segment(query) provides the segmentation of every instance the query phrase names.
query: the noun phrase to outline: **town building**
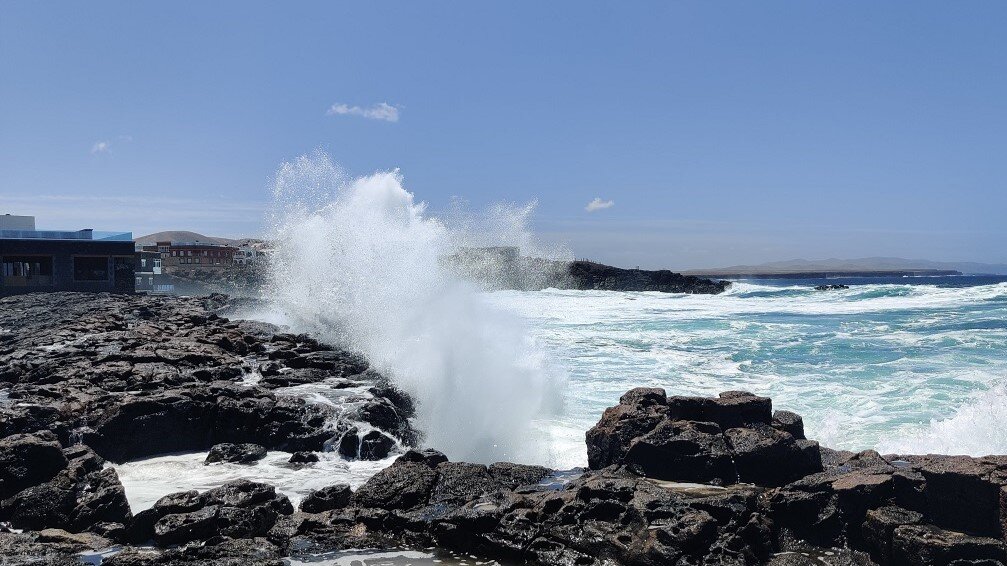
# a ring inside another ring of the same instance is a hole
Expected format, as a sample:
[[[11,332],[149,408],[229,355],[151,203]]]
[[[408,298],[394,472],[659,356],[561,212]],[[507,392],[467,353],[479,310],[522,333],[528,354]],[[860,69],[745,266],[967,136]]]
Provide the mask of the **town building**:
[[[135,274],[135,288],[137,292],[156,293],[174,293],[174,286],[162,272],[162,261],[161,252],[154,250],[146,250],[140,249],[135,252],[136,261]]]
[[[135,260],[132,234],[128,232],[99,232],[89,229],[70,231],[37,230],[33,216],[1,215],[0,220],[0,296],[31,292],[60,291],[76,291],[133,293],[135,289],[134,266]]]
[[[143,249],[160,252],[162,269],[167,273],[174,271],[192,269],[201,270],[230,268],[234,263],[236,247],[219,244],[198,242],[179,243],[175,242],[157,242],[155,246],[147,246]]]
[[[234,257],[234,263],[241,265],[251,265],[265,260],[268,256],[268,252],[262,243],[250,243],[252,244],[238,245]]]

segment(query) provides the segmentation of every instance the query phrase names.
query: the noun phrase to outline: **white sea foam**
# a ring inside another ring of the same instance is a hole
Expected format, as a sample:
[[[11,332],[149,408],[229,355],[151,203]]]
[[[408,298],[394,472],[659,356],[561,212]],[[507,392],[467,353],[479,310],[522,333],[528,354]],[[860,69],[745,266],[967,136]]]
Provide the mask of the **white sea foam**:
[[[972,400],[958,408],[953,415],[944,419],[932,419],[926,427],[910,426],[879,443],[878,450],[886,453],[911,454],[961,454],[975,456],[1007,454],[1007,386],[998,385],[974,396]]]
[[[974,395],[997,387],[1007,379],[1007,302],[1007,285],[998,284],[948,289],[932,285],[861,285],[848,290],[818,292],[807,286],[777,287],[740,282],[720,297],[590,291],[498,292],[492,295],[493,302],[526,318],[540,342],[569,367],[571,391],[563,418],[555,422],[555,439],[568,438],[572,445],[561,450],[563,466],[582,465],[586,460],[582,439],[568,431],[590,428],[604,408],[613,404],[628,387],[657,386],[676,394],[711,395],[727,389],[744,389],[773,397],[775,407],[793,410],[803,414],[809,435],[832,447],[850,449],[891,448],[898,439],[903,450],[916,452],[938,446],[950,452],[987,453],[1004,452],[1007,448],[995,431],[1000,429],[995,395],[973,410]],[[975,434],[965,424],[988,422],[987,432]]]
[[[283,165],[277,176],[272,284],[267,294],[275,311],[290,325],[359,351],[418,401],[418,427],[425,435],[426,444],[446,452],[452,459],[541,461],[549,454],[549,447],[527,442],[533,420],[556,406],[557,390],[562,386],[563,374],[549,365],[515,314],[491,306],[473,286],[459,280],[441,265],[441,258],[470,243],[527,246],[533,241],[522,228],[527,208],[501,206],[484,215],[469,215],[458,229],[427,214],[425,205],[404,188],[398,172],[381,173],[350,180],[324,154],[314,154]]]
[[[167,494],[191,490],[206,491],[238,478],[271,484],[281,493],[288,496],[296,508],[302,498],[312,490],[344,482],[356,489],[374,474],[390,464],[398,454],[379,461],[345,460],[334,452],[319,453],[319,462],[303,466],[289,464],[290,452],[270,451],[265,458],[253,464],[224,463],[204,465],[206,452],[167,455],[114,465],[124,487],[127,499],[134,513],[151,507],[158,499]]]
[[[271,290],[272,311],[261,315],[361,351],[419,401],[418,426],[429,444],[457,459],[533,461],[565,468],[585,463],[583,433],[628,387],[661,385],[671,393],[708,395],[729,389],[745,389],[773,397],[776,406],[802,412],[808,433],[837,448],[864,449],[902,440],[915,451],[934,444],[936,437],[969,434],[953,424],[998,417],[993,400],[969,410],[975,395],[1004,383],[1007,361],[1001,353],[1007,345],[1007,283],[954,288],[936,285],[868,284],[821,293],[805,285],[774,286],[741,281],[719,296],[562,290],[481,292],[444,270],[439,259],[463,246],[516,245],[530,255],[548,255],[525,228],[531,207],[501,205],[479,215],[456,208],[436,219],[405,188],[397,171],[351,180],[324,155],[316,154],[285,164],[277,175],[276,250]],[[950,439],[948,451],[1004,451],[995,435]],[[555,368],[567,370],[571,381],[561,413],[550,414],[562,376]]]

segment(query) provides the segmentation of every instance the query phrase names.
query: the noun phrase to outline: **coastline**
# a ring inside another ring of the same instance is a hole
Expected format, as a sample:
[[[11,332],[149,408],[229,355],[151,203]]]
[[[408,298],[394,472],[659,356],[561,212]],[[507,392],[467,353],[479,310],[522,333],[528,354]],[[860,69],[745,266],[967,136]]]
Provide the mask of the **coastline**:
[[[489,559],[539,564],[668,563],[811,564],[806,554],[832,552],[836,564],[950,564],[951,558],[1000,560],[1004,553],[999,490],[1007,488],[1007,461],[1001,457],[899,456],[833,451],[805,438],[799,415],[773,409],[770,399],[734,391],[714,398],[666,396],[661,389],[630,390],[587,434],[590,468],[572,479],[540,466],[499,463],[488,466],[450,461],[436,450],[411,450],[420,439],[409,423],[413,403],[357,356],[264,323],[230,320],[217,314],[229,299],[63,294],[13,296],[0,301],[6,320],[0,338],[0,378],[5,382],[0,455],[4,462],[0,519],[22,532],[0,533],[0,546],[7,555],[72,561],[82,553],[117,548],[102,564],[283,564],[283,558],[354,548],[439,548]],[[239,480],[199,493],[166,494],[150,510],[132,510],[112,463],[183,450],[255,457],[255,447],[301,454],[291,465],[311,466],[316,453],[328,449],[356,459],[401,455],[357,489],[333,484],[305,497],[298,509],[272,485]],[[349,393],[339,403],[315,404],[282,393],[288,388],[322,381]]]

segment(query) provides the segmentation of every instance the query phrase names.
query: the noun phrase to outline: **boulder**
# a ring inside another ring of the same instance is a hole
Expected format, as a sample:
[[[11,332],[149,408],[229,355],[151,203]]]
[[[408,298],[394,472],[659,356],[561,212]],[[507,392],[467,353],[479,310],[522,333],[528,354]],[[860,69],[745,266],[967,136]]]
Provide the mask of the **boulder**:
[[[742,427],[753,424],[770,424],[772,417],[772,404],[771,399],[740,391],[728,391],[720,394],[717,398],[676,396],[668,398],[667,403],[669,408],[668,417],[672,419],[717,423],[723,429]]]
[[[798,440],[805,439],[804,423],[801,416],[790,411],[778,410],[773,413],[772,422],[773,427],[781,431],[789,434]]]
[[[276,494],[273,486],[244,480],[236,480],[202,493],[192,491],[165,496],[156,503],[152,509],[138,515],[131,529],[132,540],[145,540],[143,536],[148,535],[160,546],[178,545],[198,541],[207,541],[216,537],[249,538],[266,536],[276,523],[279,516],[293,514],[293,508],[286,496]]]
[[[300,451],[292,454],[288,461],[289,463],[300,464],[306,464],[318,462],[319,458],[317,454],[313,452]]]
[[[395,446],[395,441],[387,435],[377,430],[372,430],[363,436],[360,441],[359,456],[361,460],[379,460],[388,456],[391,451]]]
[[[497,462],[489,466],[488,470],[491,476],[505,488],[510,490],[514,490],[521,486],[528,486],[537,484],[547,477],[551,475],[552,471],[542,466],[518,464],[503,462]]]
[[[67,466],[50,480],[25,489],[6,499],[0,505],[0,514],[16,528],[38,530],[47,528],[66,529],[74,532],[90,529],[101,523],[128,524],[132,518],[124,490],[114,469],[102,469],[103,461],[87,447],[72,447],[61,451]]]
[[[357,458],[360,453],[360,441],[359,432],[356,427],[352,427],[343,433],[338,442],[337,451],[340,455],[346,458]]]
[[[60,445],[52,434],[45,433],[36,434],[16,434],[0,439],[0,498],[9,497],[26,488],[48,481],[66,467],[68,463]]]
[[[444,462],[436,466],[437,477],[435,485],[431,492],[429,500],[431,504],[445,503],[459,505],[500,491],[504,488],[493,476],[485,465],[449,462]]]
[[[911,464],[923,477],[925,484],[926,515],[933,524],[943,528],[979,536],[1000,538],[1004,536],[1003,525],[1007,523],[1007,505],[1001,504],[1001,489],[1007,481],[996,473],[1000,463],[990,459],[976,459],[963,456],[914,457]]]
[[[84,441],[105,458],[118,462],[154,454],[184,451],[207,450],[217,443],[254,443],[270,449],[291,450],[320,450],[332,434],[325,427],[331,411],[319,405],[309,405],[298,399],[274,396],[260,389],[239,387],[231,384],[214,383],[195,387],[187,387],[146,395],[127,395],[106,409],[92,424],[92,430],[84,435]]]
[[[867,512],[865,520],[863,524],[862,539],[873,560],[880,564],[892,564],[892,538],[895,530],[898,526],[920,524],[923,520],[923,514],[894,506],[884,506]]]
[[[338,484],[310,492],[300,504],[300,510],[306,513],[318,513],[346,507],[349,503],[352,495],[349,485],[343,484]]]
[[[1007,550],[1002,540],[985,537],[977,537],[957,532],[944,530],[932,525],[922,525],[910,524],[895,527],[892,537],[891,548],[891,563],[908,566],[927,566],[948,565],[960,560],[962,564],[997,564],[1007,563]]]
[[[804,441],[799,444],[791,434],[766,425],[754,425],[747,428],[732,428],[724,432],[736,467],[738,480],[742,482],[768,486],[779,486],[813,473],[821,471],[822,467],[817,444],[812,441]]]
[[[213,446],[210,450],[203,464],[220,463],[237,463],[248,464],[253,463],[265,457],[267,453],[266,449],[260,445],[247,443],[245,444],[222,443]]]
[[[719,426],[713,423],[666,420],[649,432],[632,440],[622,462],[630,469],[640,475],[658,479],[697,482],[735,483],[739,477],[729,448]]]
[[[663,389],[651,388],[636,388],[624,394],[616,406],[606,409],[599,422],[586,433],[589,468],[598,469],[622,462],[632,440],[651,431],[667,417],[667,399]]]
[[[429,460],[414,461],[403,456],[396,460],[392,465],[377,473],[353,494],[353,503],[360,507],[391,509],[410,509],[427,503],[432,489],[436,481],[437,475]]]

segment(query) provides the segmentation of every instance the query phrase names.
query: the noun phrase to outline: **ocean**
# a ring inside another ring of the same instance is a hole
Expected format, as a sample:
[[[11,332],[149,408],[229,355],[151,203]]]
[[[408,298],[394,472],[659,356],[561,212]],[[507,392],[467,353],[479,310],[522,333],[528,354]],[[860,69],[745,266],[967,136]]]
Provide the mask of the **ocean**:
[[[803,415],[808,436],[831,448],[855,450],[876,449],[884,453],[945,453],[981,455],[1007,452],[1007,277],[985,276],[801,279],[735,281],[726,293],[717,296],[587,291],[496,292],[488,296],[494,306],[520,315],[536,343],[567,372],[562,406],[554,415],[536,422],[537,439],[550,445],[556,468],[585,465],[584,433],[628,388],[644,386],[664,387],[670,395],[713,395],[724,390],[745,390],[772,397],[775,407]],[[815,285],[846,284],[850,289],[817,291]]]
[[[540,247],[525,226],[530,208],[495,208],[484,218],[452,223],[427,214],[425,205],[404,189],[397,171],[346,180],[325,154],[299,158],[278,171],[275,194],[278,198],[270,276],[260,301],[228,316],[273,322],[359,353],[417,402],[415,428],[423,434],[423,445],[440,450],[454,461],[538,463],[566,471],[586,464],[585,433],[628,388],[662,386],[669,394],[706,395],[740,389],[771,397],[775,407],[802,414],[808,436],[832,448],[900,453],[1006,454],[1007,446],[1007,277],[947,277],[737,281],[720,296],[565,290],[487,292],[442,266],[441,259],[462,248],[505,244],[519,246],[524,256],[563,259],[571,256]],[[296,503],[314,488],[344,482],[356,488],[407,448],[398,446],[396,453],[379,462],[346,461],[334,452],[323,452],[314,466],[291,467],[286,453],[274,452],[255,465],[202,465],[206,453],[166,455],[116,466],[134,512],[150,507],[161,495],[191,489],[208,489],[238,477],[270,483]],[[347,397],[356,393],[324,381],[273,391],[334,407],[334,420],[353,417]],[[848,284],[849,289],[817,291],[815,285]],[[253,386],[258,377],[254,368],[241,379]]]

